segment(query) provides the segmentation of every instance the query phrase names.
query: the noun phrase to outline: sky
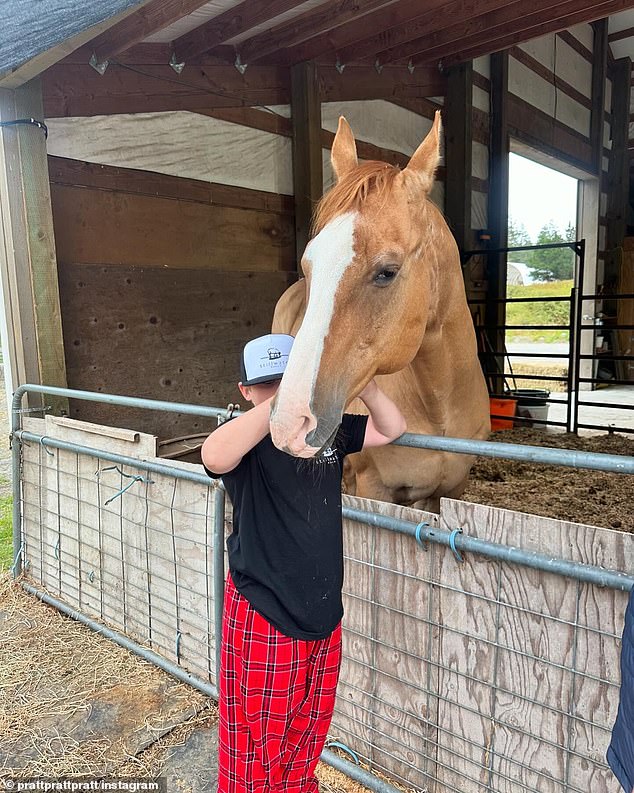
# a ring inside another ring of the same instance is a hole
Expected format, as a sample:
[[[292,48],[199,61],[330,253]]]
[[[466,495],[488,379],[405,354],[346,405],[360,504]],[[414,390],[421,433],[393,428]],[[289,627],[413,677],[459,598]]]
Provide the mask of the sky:
[[[569,223],[576,224],[577,197],[577,180],[515,154],[511,153],[509,166],[510,170],[509,189],[509,215],[518,225],[523,224],[532,240],[536,239],[541,228],[551,220],[563,232]]]

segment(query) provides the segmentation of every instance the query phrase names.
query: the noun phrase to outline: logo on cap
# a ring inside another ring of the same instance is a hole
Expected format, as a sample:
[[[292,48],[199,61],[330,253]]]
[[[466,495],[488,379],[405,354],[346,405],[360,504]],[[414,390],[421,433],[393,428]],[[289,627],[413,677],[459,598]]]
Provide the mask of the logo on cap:
[[[294,339],[291,335],[283,334],[270,334],[249,341],[245,346],[242,354],[241,365],[242,383],[247,386],[281,379],[285,369]]]

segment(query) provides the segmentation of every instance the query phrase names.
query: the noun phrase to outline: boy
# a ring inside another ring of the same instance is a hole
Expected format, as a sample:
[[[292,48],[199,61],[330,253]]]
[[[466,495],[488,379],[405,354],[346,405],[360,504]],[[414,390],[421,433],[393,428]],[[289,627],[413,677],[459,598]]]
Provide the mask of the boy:
[[[326,739],[334,707],[341,656],[341,636],[343,564],[341,501],[341,485],[344,457],[365,447],[389,444],[406,430],[405,420],[393,402],[378,387],[373,379],[359,395],[368,408],[370,416],[345,414],[334,442],[316,459],[297,459],[275,448],[269,433],[270,407],[282,377],[294,337],[276,333],[252,340],[243,349],[239,390],[255,407],[212,432],[200,451],[209,476],[222,478],[233,505],[233,532],[228,539],[229,573],[226,580],[220,674],[219,793],[318,793],[314,771]]]

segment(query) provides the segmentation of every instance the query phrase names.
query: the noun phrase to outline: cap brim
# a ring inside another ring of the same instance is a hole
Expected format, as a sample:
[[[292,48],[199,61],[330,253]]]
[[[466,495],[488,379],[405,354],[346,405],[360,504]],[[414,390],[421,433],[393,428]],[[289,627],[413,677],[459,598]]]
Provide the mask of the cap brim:
[[[272,376],[271,374],[257,378],[247,381],[242,381],[242,386],[250,386],[263,383],[277,381],[282,379],[284,373],[280,373]]]

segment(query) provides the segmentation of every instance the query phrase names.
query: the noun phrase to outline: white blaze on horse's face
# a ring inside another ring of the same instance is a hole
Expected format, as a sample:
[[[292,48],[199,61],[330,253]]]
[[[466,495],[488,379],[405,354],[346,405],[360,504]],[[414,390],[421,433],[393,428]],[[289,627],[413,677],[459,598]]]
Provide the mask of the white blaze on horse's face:
[[[306,457],[315,456],[322,444],[315,446],[307,443],[307,437],[318,425],[311,406],[315,384],[320,366],[325,340],[329,332],[333,316],[336,295],[345,274],[354,259],[354,232],[358,216],[356,212],[348,212],[333,219],[307,245],[304,255],[307,270],[310,274],[310,297],[303,322],[293,345],[271,418],[271,433],[274,444],[279,448],[296,456]]]

